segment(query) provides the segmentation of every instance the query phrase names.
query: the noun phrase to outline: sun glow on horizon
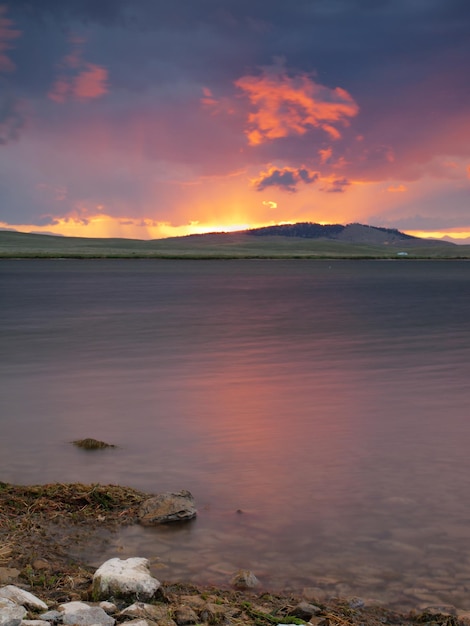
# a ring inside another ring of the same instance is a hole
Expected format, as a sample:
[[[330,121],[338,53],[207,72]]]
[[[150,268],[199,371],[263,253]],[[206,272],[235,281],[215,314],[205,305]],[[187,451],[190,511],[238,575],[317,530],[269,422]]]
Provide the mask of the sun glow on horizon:
[[[0,222],[0,229],[33,234],[45,234],[70,237],[99,238],[116,238],[149,240],[200,234],[234,232],[265,226],[267,223],[229,223],[225,224],[190,222],[186,224],[174,225],[169,222],[158,222],[150,219],[118,218],[103,214],[89,216],[86,220],[74,218],[56,218],[53,223],[44,225],[24,224],[11,224],[4,222]]]
[[[440,240],[444,238],[448,238],[458,240],[470,240],[470,230],[456,231],[450,229],[443,231],[427,231],[417,230],[419,231],[410,230],[402,231],[406,234],[416,237],[426,239],[435,239]]]
[[[0,223],[0,230],[4,230],[34,234],[45,234],[70,237],[139,239],[144,240],[161,239],[191,235],[214,233],[228,233],[269,226],[290,224],[302,221],[314,221],[305,219],[293,220],[271,220],[258,223],[254,222],[218,224],[214,223],[202,223],[195,221],[179,225],[174,225],[168,222],[158,222],[150,219],[118,218],[103,214],[89,216],[86,220],[75,218],[56,218],[53,223],[45,225]],[[457,243],[467,243],[470,238],[470,230],[456,231],[450,229],[445,231],[403,230],[404,233],[418,238],[440,240],[446,238],[452,239]],[[334,222],[322,220],[314,220],[317,224],[326,225]]]
[[[327,220],[301,215],[295,216],[290,219],[280,219],[236,220],[224,222],[193,220],[186,223],[178,224],[146,218],[122,217],[114,217],[106,213],[98,213],[94,215],[87,214],[85,218],[79,214],[54,218],[50,223],[41,225],[33,224],[13,224],[5,222],[0,222],[0,229],[33,234],[43,234],[70,237],[97,238],[114,238],[148,240],[214,233],[229,233],[270,226],[307,222],[313,222],[321,225],[336,224],[350,224],[352,220]],[[470,242],[470,227],[462,230],[409,230],[399,229],[406,234],[423,239],[441,240],[447,238],[457,243],[464,244]]]

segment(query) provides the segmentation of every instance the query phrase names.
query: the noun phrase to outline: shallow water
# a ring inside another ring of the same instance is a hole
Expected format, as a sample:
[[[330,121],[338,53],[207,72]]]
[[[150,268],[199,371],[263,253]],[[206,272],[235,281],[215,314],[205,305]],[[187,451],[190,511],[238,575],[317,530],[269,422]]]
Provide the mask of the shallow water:
[[[370,597],[403,607],[446,602],[469,609],[470,563],[470,422],[469,417],[470,331],[470,264],[466,262],[369,261],[0,261],[1,412],[0,479],[13,483],[70,482],[121,483],[151,492],[188,488],[196,498],[199,514],[196,520],[180,528],[126,528],[111,546],[93,547],[86,559],[96,565],[109,555],[147,556],[161,579],[224,584],[238,567],[252,569],[268,589],[313,589],[312,593]],[[118,445],[117,449],[88,453],[69,444],[70,440],[92,436]]]

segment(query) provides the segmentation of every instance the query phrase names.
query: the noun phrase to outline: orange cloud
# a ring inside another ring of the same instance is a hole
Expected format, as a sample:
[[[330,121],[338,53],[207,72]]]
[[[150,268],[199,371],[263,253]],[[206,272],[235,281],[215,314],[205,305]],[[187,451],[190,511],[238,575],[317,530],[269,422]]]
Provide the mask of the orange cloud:
[[[332,155],[332,151],[333,152],[331,147],[328,148],[319,150],[318,153],[319,154],[321,163],[327,163],[330,159]]]
[[[348,118],[355,116],[359,109],[351,95],[346,91],[338,87],[333,89],[317,83],[305,73],[290,78],[283,69],[273,68],[265,71],[259,76],[243,76],[234,84],[245,93],[256,110],[249,114],[247,134],[249,145],[257,145],[267,141],[292,135],[303,135],[312,128],[320,128],[333,139],[338,139],[341,135],[335,124],[348,125]]]
[[[204,96],[205,97],[201,98],[201,103],[206,106],[214,106],[218,104],[218,101],[214,97],[211,90],[209,88],[203,87],[203,94]]]
[[[59,235],[74,237],[140,239],[144,240],[186,236],[187,235],[214,232],[227,232],[243,230],[251,227],[250,223],[224,224],[205,223],[201,224],[197,221],[190,221],[183,224],[175,225],[167,221],[129,217],[119,218],[106,213],[101,213],[102,206],[97,206],[94,210],[80,209],[73,211],[67,216],[55,217],[52,222],[46,225],[24,224],[12,224],[0,221],[0,229],[16,230],[20,232]],[[255,224],[259,227],[263,224]]]
[[[396,186],[391,186],[387,188],[387,191],[393,193],[400,193],[405,192],[407,191],[407,187],[405,185],[401,184]]]
[[[2,5],[0,8],[0,71],[5,72],[9,72],[15,70],[15,65],[4,52],[12,48],[11,43],[12,40],[20,36],[21,31],[12,29],[13,22],[4,16],[6,12],[6,7]]]
[[[105,95],[108,91],[107,81],[108,77],[107,69],[101,66],[94,64],[85,62],[82,58],[82,52],[81,47],[85,40],[78,38],[72,38],[71,41],[73,47],[71,53],[65,56],[61,64],[63,71],[54,84],[48,95],[50,99],[58,103],[63,103],[71,99],[82,100],[95,99]]]

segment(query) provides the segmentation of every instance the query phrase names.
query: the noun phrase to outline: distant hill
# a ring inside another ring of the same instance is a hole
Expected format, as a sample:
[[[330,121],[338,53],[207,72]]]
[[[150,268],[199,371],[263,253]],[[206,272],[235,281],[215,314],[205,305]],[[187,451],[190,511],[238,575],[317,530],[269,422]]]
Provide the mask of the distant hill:
[[[293,237],[313,239],[330,239],[344,241],[351,243],[392,244],[411,242],[415,244],[425,240],[427,246],[431,241],[411,236],[394,229],[364,225],[356,223],[346,225],[334,224],[321,225],[316,223],[305,222],[299,223],[270,226],[252,229],[244,231],[246,234],[256,236],[272,236]]]
[[[113,238],[58,237],[44,234],[32,234],[0,230],[0,258],[76,258],[193,259],[390,259],[399,257],[429,259],[470,259],[470,246],[420,238],[407,235],[397,230],[356,224],[342,225],[323,225],[312,223],[297,223],[233,232],[220,232],[152,240]]]

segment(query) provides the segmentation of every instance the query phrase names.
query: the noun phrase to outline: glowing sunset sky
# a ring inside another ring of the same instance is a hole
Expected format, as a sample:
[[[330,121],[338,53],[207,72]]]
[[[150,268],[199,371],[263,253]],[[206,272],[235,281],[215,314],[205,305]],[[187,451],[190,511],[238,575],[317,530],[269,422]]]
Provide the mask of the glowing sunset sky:
[[[395,228],[422,236],[470,238],[470,1],[461,0],[140,0],[0,0],[0,228],[81,236],[153,238],[298,221],[341,223],[358,222]]]

